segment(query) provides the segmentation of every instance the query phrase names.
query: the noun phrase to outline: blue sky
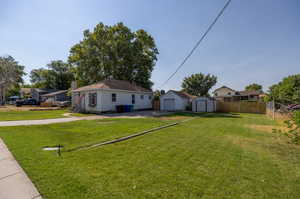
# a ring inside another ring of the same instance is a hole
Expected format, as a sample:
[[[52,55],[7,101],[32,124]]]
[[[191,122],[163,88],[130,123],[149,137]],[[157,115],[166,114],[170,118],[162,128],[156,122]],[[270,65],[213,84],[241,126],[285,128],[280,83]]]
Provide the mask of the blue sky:
[[[144,29],[154,37],[158,48],[160,52],[157,63],[152,75],[152,80],[155,84],[154,89],[160,86],[175,69],[192,48],[225,3],[225,0],[191,0],[187,1],[171,0],[100,0],[18,0],[1,0],[0,9],[0,55],[11,55],[22,64],[26,66],[26,73],[35,68],[43,67],[52,60],[67,60],[70,47],[82,39],[82,32],[86,29],[91,29],[99,22],[110,25],[122,22],[133,30]],[[200,72],[214,74],[219,78],[216,87],[226,85],[234,89],[241,90],[248,84],[255,82],[263,85],[265,90],[271,85],[280,81],[283,77],[300,72],[300,0],[233,0],[223,15],[208,36],[181,70],[167,84],[163,89],[179,89],[183,78],[188,75]]]

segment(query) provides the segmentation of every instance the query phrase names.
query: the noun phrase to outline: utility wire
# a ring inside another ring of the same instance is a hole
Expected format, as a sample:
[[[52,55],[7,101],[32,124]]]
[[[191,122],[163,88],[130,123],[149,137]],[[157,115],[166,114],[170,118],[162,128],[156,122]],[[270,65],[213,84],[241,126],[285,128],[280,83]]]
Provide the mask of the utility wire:
[[[173,74],[172,72],[172,75],[158,88],[161,88],[175,75],[186,62],[191,56],[200,44],[204,39],[209,32],[221,16],[230,3],[231,1],[232,0],[228,0],[217,16],[212,23],[208,28],[205,33],[204,33],[200,39],[193,48],[187,56],[181,63],[177,68]]]

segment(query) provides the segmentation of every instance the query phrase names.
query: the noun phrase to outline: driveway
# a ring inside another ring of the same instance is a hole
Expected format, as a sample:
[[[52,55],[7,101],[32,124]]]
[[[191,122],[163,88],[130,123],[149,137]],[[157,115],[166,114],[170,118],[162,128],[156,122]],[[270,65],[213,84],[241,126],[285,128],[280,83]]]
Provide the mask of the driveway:
[[[37,125],[41,125],[57,123],[61,123],[77,121],[82,120],[92,120],[110,118],[137,118],[154,117],[166,115],[170,114],[172,114],[168,112],[148,111],[135,111],[137,112],[123,113],[118,113],[104,114],[92,116],[80,117],[73,117],[71,116],[67,118],[46,119],[40,120],[28,120],[10,121],[6,121],[0,122],[0,127],[9,126],[20,126]]]

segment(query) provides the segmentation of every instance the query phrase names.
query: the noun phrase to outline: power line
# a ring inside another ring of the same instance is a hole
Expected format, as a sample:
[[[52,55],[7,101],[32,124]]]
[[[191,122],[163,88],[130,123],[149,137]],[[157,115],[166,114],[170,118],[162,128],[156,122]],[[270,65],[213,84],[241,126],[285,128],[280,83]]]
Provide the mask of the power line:
[[[231,1],[232,0],[228,0],[217,16],[200,39],[192,49],[190,52],[181,63],[177,68],[174,73],[170,74],[172,75],[158,88],[161,88],[175,75],[186,62],[191,56],[200,44],[204,39],[209,32],[221,16],[230,3]]]

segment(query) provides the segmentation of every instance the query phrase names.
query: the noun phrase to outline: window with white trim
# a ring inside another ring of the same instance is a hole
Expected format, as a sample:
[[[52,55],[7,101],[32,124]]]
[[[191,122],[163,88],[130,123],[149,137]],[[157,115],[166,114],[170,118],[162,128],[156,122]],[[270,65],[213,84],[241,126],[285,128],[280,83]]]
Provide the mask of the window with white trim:
[[[91,107],[95,107],[97,104],[97,93],[89,93],[89,106]]]
[[[112,93],[112,102],[116,102],[117,98],[116,94],[114,93]]]

